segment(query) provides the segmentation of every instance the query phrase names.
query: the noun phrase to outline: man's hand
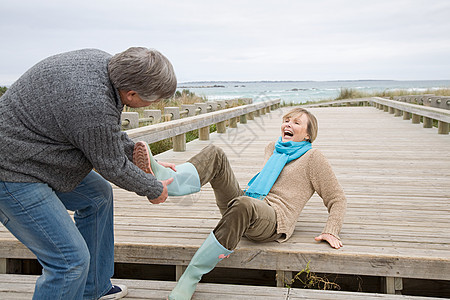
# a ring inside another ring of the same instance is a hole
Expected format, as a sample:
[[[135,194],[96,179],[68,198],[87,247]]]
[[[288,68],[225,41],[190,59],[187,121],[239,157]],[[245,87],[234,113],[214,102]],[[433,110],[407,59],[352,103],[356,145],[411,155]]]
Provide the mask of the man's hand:
[[[168,193],[167,186],[172,183],[174,179],[173,178],[169,178],[169,179],[161,181],[161,182],[163,185],[163,190],[161,194],[158,198],[154,199],[149,199],[148,197],[149,202],[150,202],[153,204],[159,204],[165,202],[168,196]]]
[[[160,162],[158,160],[158,164],[159,164],[164,167],[169,168],[176,172],[175,165],[176,167],[176,165],[172,163]]]
[[[330,245],[332,247],[338,249],[343,246],[342,242],[339,239],[332,235],[330,234],[324,233],[316,237],[315,238],[316,241],[327,241]]]

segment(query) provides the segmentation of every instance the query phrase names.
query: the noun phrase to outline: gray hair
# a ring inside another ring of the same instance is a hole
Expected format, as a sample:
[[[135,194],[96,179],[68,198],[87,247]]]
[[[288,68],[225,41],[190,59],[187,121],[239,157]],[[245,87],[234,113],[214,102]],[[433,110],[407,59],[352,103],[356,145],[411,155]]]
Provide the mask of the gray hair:
[[[142,47],[132,47],[124,51],[117,54],[112,57],[108,64],[108,73],[113,84],[118,90],[128,91],[132,90],[138,93],[141,98],[146,101],[153,101],[157,99],[164,99],[169,98],[175,93],[177,85],[177,80],[171,63],[165,56],[155,49],[149,49]]]

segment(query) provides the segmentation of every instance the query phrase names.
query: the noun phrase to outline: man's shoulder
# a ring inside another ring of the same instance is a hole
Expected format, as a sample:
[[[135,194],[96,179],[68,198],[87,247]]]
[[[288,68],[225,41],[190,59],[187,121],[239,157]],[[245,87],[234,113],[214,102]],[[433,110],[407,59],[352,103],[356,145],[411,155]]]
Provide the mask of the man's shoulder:
[[[91,58],[89,57],[98,58],[107,58],[111,57],[111,54],[99,49],[90,48],[86,48],[84,49],[79,49],[61,53],[48,57],[51,58],[71,58],[73,57],[78,59],[85,58]]]

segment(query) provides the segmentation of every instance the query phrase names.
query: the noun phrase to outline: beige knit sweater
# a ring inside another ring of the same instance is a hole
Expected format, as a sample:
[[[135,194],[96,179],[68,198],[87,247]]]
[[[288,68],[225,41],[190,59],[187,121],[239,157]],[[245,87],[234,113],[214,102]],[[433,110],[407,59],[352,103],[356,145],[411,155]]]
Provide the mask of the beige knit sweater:
[[[329,163],[323,154],[317,149],[311,149],[299,158],[286,164],[278,178],[267,196],[264,200],[275,209],[277,217],[277,233],[284,234],[282,239],[278,242],[284,242],[292,236],[297,221],[303,208],[315,192],[323,199],[324,204],[327,208],[329,214],[328,219],[322,233],[328,233],[337,237],[342,227],[344,217],[346,208],[346,200],[344,192],[337,180],[335,175]],[[273,152],[275,142],[271,142],[265,149],[265,164]]]

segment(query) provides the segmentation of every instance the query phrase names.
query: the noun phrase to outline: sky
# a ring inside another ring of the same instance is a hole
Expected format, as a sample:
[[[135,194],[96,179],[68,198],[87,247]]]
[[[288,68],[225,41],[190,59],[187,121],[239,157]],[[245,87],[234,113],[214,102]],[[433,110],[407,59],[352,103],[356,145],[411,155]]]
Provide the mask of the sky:
[[[176,1],[172,0],[89,0],[66,1],[56,0],[0,0],[0,31],[2,35],[0,50],[0,85],[10,85],[29,68],[42,59],[58,53],[85,48],[96,48],[114,54],[133,46],[142,46],[159,50],[172,62],[179,82],[200,81],[315,80],[313,81],[370,79],[377,80],[450,80],[450,0],[379,0],[375,1],[351,0],[272,0],[229,0],[225,1],[203,0]]]

